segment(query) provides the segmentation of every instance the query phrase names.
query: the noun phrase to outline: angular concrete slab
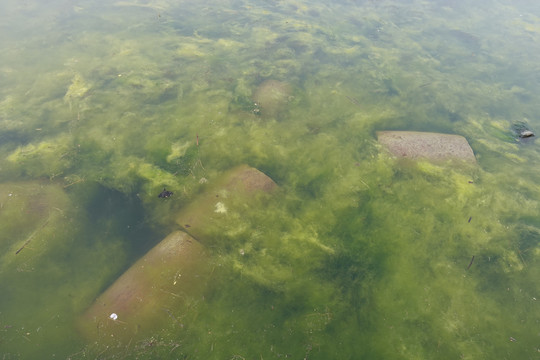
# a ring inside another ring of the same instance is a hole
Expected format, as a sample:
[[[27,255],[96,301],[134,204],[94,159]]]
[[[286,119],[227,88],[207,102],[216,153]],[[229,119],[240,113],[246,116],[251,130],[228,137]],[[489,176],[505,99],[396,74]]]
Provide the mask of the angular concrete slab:
[[[179,306],[187,306],[186,302],[193,299],[198,300],[202,295],[210,272],[208,258],[203,246],[184,232],[177,231],[170,234],[131,267],[121,276],[103,293],[98,297],[94,303],[79,320],[79,328],[86,338],[111,343],[126,341],[138,334],[148,335],[152,331],[160,328]]]
[[[398,157],[414,159],[421,158],[437,161],[442,161],[452,159],[459,159],[471,162],[476,162],[476,158],[472,149],[467,141],[463,136],[437,133],[404,131],[381,131],[377,133],[378,141],[383,145],[394,155]]]
[[[113,346],[140,338],[160,328],[168,321],[176,322],[181,325],[178,316],[189,311],[189,304],[196,302],[202,298],[210,273],[211,261],[203,246],[194,237],[206,243],[212,243],[208,229],[217,220],[223,219],[231,203],[236,202],[249,207],[250,201],[257,194],[270,192],[278,186],[267,176],[258,170],[245,165],[241,165],[224,174],[209,188],[178,214],[177,221],[186,231],[176,231],[170,234],[133,265],[109,287],[79,319],[78,327],[86,339],[99,342],[104,346]]]
[[[250,199],[258,193],[268,193],[277,187],[272,179],[257,169],[244,165],[240,165],[224,174],[219,181],[218,181],[206,191],[195,199],[192,203],[179,213],[176,219],[177,224],[181,226],[191,235],[204,244],[206,244],[209,239],[208,229],[210,229],[212,224],[226,216],[231,203],[236,202],[243,202],[249,206]]]

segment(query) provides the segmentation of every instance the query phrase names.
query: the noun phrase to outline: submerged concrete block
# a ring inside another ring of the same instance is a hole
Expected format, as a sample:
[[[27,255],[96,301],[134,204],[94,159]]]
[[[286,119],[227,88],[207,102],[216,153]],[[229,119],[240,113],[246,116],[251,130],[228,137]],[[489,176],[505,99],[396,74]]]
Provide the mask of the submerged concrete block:
[[[205,244],[209,235],[208,230],[215,221],[218,221],[226,215],[231,203],[245,203],[249,206],[250,199],[258,193],[268,193],[277,187],[273,180],[263,173],[256,169],[245,165],[241,165],[224,174],[220,180],[203,194],[198,197],[177,216],[176,221],[187,232]]]
[[[152,249],[131,267],[107,289],[81,317],[78,325],[80,330],[87,339],[98,341],[102,344],[124,343],[134,338],[140,338],[165,325],[167,321],[178,321],[177,316],[183,312],[189,311],[189,304],[202,298],[210,272],[210,261],[204,247],[191,234],[207,242],[211,241],[206,230],[217,217],[222,217],[230,203],[249,205],[249,200],[259,193],[269,192],[277,186],[269,177],[256,169],[241,165],[224,174],[219,181],[198,197],[178,215],[178,222],[187,230],[173,232]]]
[[[191,299],[202,296],[206,280],[209,273],[207,255],[202,245],[182,231],[177,231],[170,234],[133,265],[104,292],[99,296],[91,307],[84,313],[79,322],[79,327],[85,336],[90,339],[110,341],[125,341],[140,333],[147,334],[163,325],[172,315],[172,309],[177,309]]]
[[[73,205],[62,187],[58,185],[35,182],[20,181],[20,182],[0,183],[0,273],[10,269],[15,269],[20,266],[31,268],[41,259],[46,259],[59,246],[65,246],[61,242],[67,240],[61,234],[69,228],[64,214],[73,211]],[[63,230],[57,235],[55,228]]]
[[[292,87],[287,83],[275,80],[266,80],[257,87],[253,94],[253,98],[256,108],[263,117],[280,117],[285,111],[292,95]]]
[[[476,158],[472,149],[467,141],[463,136],[437,133],[405,131],[381,131],[377,133],[378,141],[383,145],[394,155],[398,157],[414,159],[421,158],[437,161],[442,161],[452,159],[459,159],[471,162],[476,162]]]

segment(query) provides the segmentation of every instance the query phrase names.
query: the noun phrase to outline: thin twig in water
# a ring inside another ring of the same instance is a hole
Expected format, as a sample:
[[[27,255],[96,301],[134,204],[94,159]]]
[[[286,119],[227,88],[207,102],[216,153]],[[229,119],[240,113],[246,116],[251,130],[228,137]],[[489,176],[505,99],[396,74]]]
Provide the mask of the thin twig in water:
[[[360,178],[360,181],[369,189],[370,189],[369,185],[366,183]]]
[[[473,255],[471,260],[467,268],[468,271],[469,269],[473,263],[473,262],[475,258],[475,256]]]
[[[358,107],[362,107],[361,106],[357,99],[353,98],[354,97],[350,97],[346,95],[344,96],[352,103],[358,106]]]
[[[162,292],[173,296],[179,298],[185,298],[181,295],[179,295],[162,289],[159,290],[162,291]]]
[[[525,266],[527,265],[522,255],[522,253],[518,248],[518,253],[522,261]]]
[[[78,180],[63,186],[64,189],[76,184],[82,182],[86,181],[84,180],[86,179],[82,178]]]
[[[173,351],[179,347],[181,346],[179,344],[175,344],[175,345],[169,352],[169,354],[173,352]]]
[[[178,324],[182,327],[183,327],[183,325],[173,314],[169,309],[163,308],[163,309],[169,316],[170,317]]]
[[[189,170],[194,179],[195,178],[196,178],[194,171],[198,165],[204,171],[202,172],[206,172],[206,171],[202,163],[200,156],[199,138],[198,133],[196,137],[197,155],[197,159],[193,165]]]
[[[30,235],[24,243],[15,253],[16,254],[20,253],[30,242],[36,234],[38,232],[41,230],[48,224],[49,220],[48,218],[41,226]]]

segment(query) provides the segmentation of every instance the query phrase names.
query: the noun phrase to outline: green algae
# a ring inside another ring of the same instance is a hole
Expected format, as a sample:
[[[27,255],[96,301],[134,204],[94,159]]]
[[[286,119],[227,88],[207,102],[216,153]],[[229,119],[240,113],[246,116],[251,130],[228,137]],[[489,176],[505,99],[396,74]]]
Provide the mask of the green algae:
[[[2,205],[2,288],[8,290],[2,300],[0,349],[9,357],[54,354],[66,358],[317,358],[321,359],[386,358],[534,358],[538,353],[536,285],[539,249],[537,144],[516,142],[511,125],[526,118],[532,128],[538,127],[538,106],[533,100],[538,86],[531,75],[537,70],[535,15],[495,1],[487,13],[481,5],[465,7],[457,3],[341,2],[336,4],[267,2],[184,5],[162,2],[119,2],[103,7],[97,3],[62,10],[51,5],[45,11],[57,19],[39,35],[26,28],[25,48],[10,38],[2,57],[0,100]],[[211,232],[213,275],[204,298],[192,299],[187,310],[170,308],[171,322],[151,338],[106,349],[106,342],[87,344],[72,331],[74,319],[131,263],[175,227],[173,216],[227,169],[245,162],[269,174],[281,188],[273,199],[256,199],[249,208],[236,203]],[[448,132],[466,136],[476,153],[479,165],[414,163],[389,158],[376,143],[374,131],[387,129]],[[283,117],[258,117],[252,93],[265,80],[287,81],[295,90]],[[18,207],[8,207],[7,185],[39,180],[46,190],[33,184]],[[29,3],[25,15],[36,14],[43,6]],[[157,198],[163,187],[175,193],[170,199]],[[123,212],[136,207],[141,213]],[[40,44],[54,44],[54,51]]]

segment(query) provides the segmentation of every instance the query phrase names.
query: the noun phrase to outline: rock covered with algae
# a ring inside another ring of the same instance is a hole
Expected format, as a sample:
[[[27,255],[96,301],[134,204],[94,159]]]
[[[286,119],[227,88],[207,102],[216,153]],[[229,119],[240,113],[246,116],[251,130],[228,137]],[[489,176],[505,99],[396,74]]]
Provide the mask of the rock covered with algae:
[[[437,133],[406,131],[381,131],[377,133],[379,143],[383,144],[394,156],[413,159],[422,158],[435,161],[441,161],[453,159],[457,159],[472,162],[476,162],[476,158],[472,149],[467,141],[463,136]]]
[[[73,77],[71,83],[63,99],[67,102],[71,102],[72,100],[79,99],[85,96],[89,90],[90,86],[80,74],[76,73]]]
[[[226,215],[232,203],[236,203],[243,202],[253,196],[258,192],[270,192],[277,187],[273,180],[265,174],[254,168],[244,165],[240,165],[224,175],[219,182],[210,189],[200,196],[192,203],[177,215],[176,220],[177,224],[185,228],[191,234],[204,243],[208,237],[208,230],[214,222],[218,222],[222,217]]]
[[[139,332],[147,333],[158,328],[171,316],[169,309],[176,308],[181,304],[185,305],[191,299],[201,296],[209,269],[205,250],[201,244],[184,232],[176,231],[169,235],[132,266],[103,293],[98,297],[93,305],[83,314],[78,323],[80,331],[88,338],[96,339],[104,341],[126,341]]]
[[[274,80],[266,80],[255,89],[252,96],[257,108],[262,116],[272,118],[279,118],[286,109],[292,95],[292,89],[291,85],[285,82]]]
[[[29,266],[29,261],[34,262],[39,261],[40,256],[49,254],[54,241],[61,241],[60,236],[54,236],[55,227],[61,228],[64,220],[64,212],[70,209],[69,199],[61,187],[53,184],[42,184],[38,182],[11,182],[7,183],[0,183],[0,249],[3,253],[0,257],[0,273],[13,266]]]
[[[212,242],[210,229],[214,222],[228,215],[228,208],[233,206],[232,201],[240,201],[242,207],[249,204],[249,200],[258,193],[271,191],[277,186],[268,176],[258,170],[245,165],[241,165],[224,174],[217,182],[178,215],[178,221],[187,231],[176,231],[170,234],[132,266],[105,291],[79,319],[78,326],[83,335],[87,338],[107,343],[128,341],[138,334],[146,335],[164,325],[168,318],[178,322],[177,315],[189,311],[190,303],[202,298],[211,270],[211,260],[204,245]]]
[[[522,122],[517,122],[512,125],[512,128],[515,134],[522,140],[529,140],[536,136],[535,135],[535,134],[529,127],[525,122],[521,121]]]

